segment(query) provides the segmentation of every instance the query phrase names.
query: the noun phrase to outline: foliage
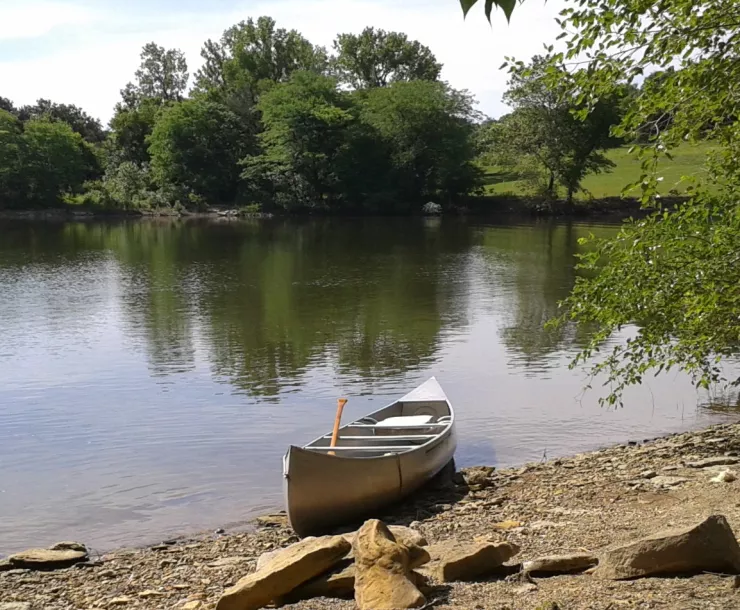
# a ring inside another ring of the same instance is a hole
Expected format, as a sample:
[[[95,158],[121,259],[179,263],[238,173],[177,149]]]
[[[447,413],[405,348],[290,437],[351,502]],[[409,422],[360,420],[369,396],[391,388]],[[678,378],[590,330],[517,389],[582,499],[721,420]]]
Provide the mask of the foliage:
[[[138,83],[128,90],[129,96],[132,92],[139,98],[158,99],[165,102],[170,101],[178,101],[183,98],[189,77],[185,55],[178,49],[166,49],[152,42],[144,45],[140,55],[141,63],[135,74]]]
[[[74,132],[66,123],[45,119],[32,119],[23,123],[5,111],[0,111],[0,200],[5,207],[31,207],[50,206],[60,203],[63,194],[78,192],[86,179],[93,177],[98,170],[95,158],[80,135]]]
[[[345,131],[352,119],[343,94],[338,92],[335,79],[309,72],[295,72],[286,83],[279,84],[263,95],[258,107],[262,115],[264,131],[260,136],[263,154],[246,159],[243,176],[256,196],[272,196],[281,207],[333,207],[340,197],[340,179],[337,168],[345,140]]]
[[[262,16],[255,21],[251,18],[227,29],[218,43],[208,39],[201,52],[205,64],[196,74],[196,89],[202,92],[210,92],[233,100],[238,101],[240,97],[246,96],[250,104],[256,102],[261,87],[268,83],[286,82],[293,72],[302,70],[324,73],[327,63],[326,51],[322,47],[314,46],[295,30],[276,29],[276,22],[270,17]]]
[[[628,223],[616,240],[594,243],[595,251],[583,261],[586,270],[598,275],[578,283],[571,297],[565,300],[560,324],[567,320],[598,324],[601,330],[576,362],[583,362],[597,352],[600,340],[630,323],[639,323],[632,338],[614,347],[592,370],[604,374],[611,388],[608,400],[617,403],[626,384],[639,383],[648,371],[678,368],[690,372],[699,386],[740,380],[732,370],[724,377],[719,366],[723,358],[737,355],[740,350],[740,273],[737,245],[740,241],[739,177],[740,100],[733,89],[740,76],[740,6],[732,0],[668,0],[657,5],[636,0],[586,0],[577,7],[564,9],[562,22],[568,50],[553,61],[578,61],[588,55],[587,64],[574,63],[571,77],[586,102],[592,106],[621,82],[633,84],[652,66],[676,67],[640,90],[617,131],[624,136],[636,135],[647,125],[651,127],[650,146],[640,151],[644,172],[633,186],[641,190],[643,204],[654,211],[647,219]],[[664,206],[658,193],[663,159],[670,158],[669,150],[681,142],[701,137],[712,139],[718,147],[708,155],[706,173],[691,186],[692,200],[676,207]]]
[[[447,200],[468,192],[477,185],[478,172],[472,163],[475,153],[472,141],[472,120],[478,116],[474,112],[472,99],[464,92],[457,91],[442,83],[429,81],[413,81],[408,83],[398,82],[388,87],[372,89],[362,94],[360,117],[363,123],[372,128],[381,141],[391,165],[389,182],[398,206],[409,205],[415,201],[441,197]]]
[[[351,34],[339,34],[334,43],[335,56],[332,61],[332,67],[340,80],[356,89],[388,86],[391,82],[418,80],[437,80],[442,67],[436,60],[430,49],[416,41],[409,41],[406,34],[367,27],[359,35]]]
[[[161,104],[158,99],[145,98],[137,101],[134,105],[118,104],[110,124],[113,131],[112,137],[116,147],[115,162],[128,161],[139,164],[148,163],[150,159],[148,148],[148,137],[152,133]]]
[[[159,118],[149,139],[149,149],[154,180],[160,185],[177,185],[213,203],[229,203],[236,197],[239,174],[238,163],[248,151],[250,141],[238,117],[226,107],[203,99],[193,99],[176,104],[164,110]]]
[[[509,87],[503,98],[515,111],[501,120],[493,132],[493,147],[503,164],[532,168],[534,160],[535,171],[530,173],[539,182],[538,166],[544,170],[546,179],[541,189],[550,200],[555,200],[557,184],[565,187],[567,194],[567,204],[572,205],[574,194],[579,190],[583,178],[590,173],[597,173],[611,168],[614,164],[602,153],[611,143],[610,127],[619,121],[619,103],[617,94],[600,101],[584,119],[577,116],[580,107],[567,73],[559,70],[560,81],[545,80],[548,67],[546,58],[536,56],[529,65],[519,62],[512,66]]]
[[[101,143],[105,139],[106,134],[99,121],[89,115],[82,109],[74,105],[61,104],[45,99],[39,99],[34,106],[23,106],[14,113],[23,121],[47,117],[54,120],[65,122],[77,133],[90,143]]]
[[[516,5],[517,0],[485,0],[485,13],[488,20],[490,23],[492,11],[494,7],[499,8],[503,10],[507,20],[510,20],[511,15]],[[468,12],[479,0],[459,0],[465,16]],[[519,0],[521,2],[524,0]]]

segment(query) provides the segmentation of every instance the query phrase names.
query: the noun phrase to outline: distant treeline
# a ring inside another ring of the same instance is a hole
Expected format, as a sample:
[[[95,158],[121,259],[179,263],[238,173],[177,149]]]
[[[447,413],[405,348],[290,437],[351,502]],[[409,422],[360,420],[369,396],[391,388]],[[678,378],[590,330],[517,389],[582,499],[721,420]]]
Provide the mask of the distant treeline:
[[[491,121],[476,111],[473,97],[440,81],[441,66],[429,48],[399,33],[367,28],[361,34],[338,34],[331,52],[308,41],[298,31],[278,28],[272,18],[243,21],[225,31],[219,41],[208,40],[200,51],[204,61],[188,91],[190,77],[183,52],[145,44],[134,80],[123,89],[108,130],[78,107],[39,100],[36,105],[16,108],[11,101],[0,97],[0,208],[44,208],[72,202],[104,209],[141,210],[161,208],[202,209],[214,205],[229,205],[253,210],[323,210],[402,213],[417,210],[430,199],[444,205],[477,191],[481,183],[480,160],[495,158],[496,163],[510,163],[525,172],[545,195],[556,198],[561,187],[570,199],[587,172],[609,169],[600,151],[622,142],[610,135],[610,126],[619,121],[633,90],[601,103],[593,119],[583,122],[573,115],[578,101],[546,88],[537,75],[537,60],[511,78],[508,101],[515,111],[498,121]]]

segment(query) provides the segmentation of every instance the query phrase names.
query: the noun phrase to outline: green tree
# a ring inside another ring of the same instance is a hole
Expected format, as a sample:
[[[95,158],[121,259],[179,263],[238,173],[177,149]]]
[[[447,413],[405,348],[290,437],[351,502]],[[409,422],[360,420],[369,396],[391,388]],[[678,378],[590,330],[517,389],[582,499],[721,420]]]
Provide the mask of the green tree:
[[[213,203],[233,202],[236,197],[240,171],[239,162],[250,149],[250,139],[245,132],[238,116],[222,105],[202,99],[193,99],[176,104],[163,111],[148,141],[154,178],[161,185],[177,185]]]
[[[600,101],[583,120],[575,114],[580,109],[575,90],[564,72],[556,87],[545,78],[548,65],[546,58],[536,56],[528,66],[520,62],[514,65],[508,89],[503,98],[515,110],[503,119],[495,127],[493,147],[503,165],[536,168],[532,174],[537,182],[542,171],[546,176],[541,188],[550,200],[556,199],[558,184],[566,189],[566,202],[570,206],[583,178],[589,173],[598,173],[615,165],[602,154],[612,143],[610,127],[619,121],[618,104],[610,99]]]
[[[135,91],[139,98],[152,98],[164,101],[162,102],[183,100],[189,77],[186,59],[183,53],[178,49],[166,49],[151,42],[143,46],[140,56],[141,63],[135,74],[137,82],[135,86]]]
[[[200,53],[204,61],[203,67],[196,73],[196,89],[217,95],[221,101],[229,101],[239,107],[251,108],[251,104],[255,103],[263,86],[268,83],[286,82],[294,71],[326,72],[327,56],[325,49],[313,45],[297,31],[276,27],[276,22],[271,17],[261,16],[255,21],[250,18],[227,29],[218,43],[208,39]]]
[[[99,120],[90,116],[82,109],[74,105],[59,104],[46,99],[38,99],[35,105],[22,107],[17,111],[17,115],[22,121],[46,117],[67,123],[75,132],[80,134],[87,141],[94,144],[99,144],[105,140],[106,134]]]
[[[651,67],[675,64],[675,70],[665,72],[649,86],[640,89],[618,129],[620,135],[633,138],[650,125],[649,145],[639,151],[644,173],[632,187],[640,187],[644,206],[651,212],[649,217],[628,222],[615,239],[594,241],[594,249],[581,260],[586,277],[578,280],[571,295],[563,302],[564,312],[555,324],[574,321],[599,327],[589,347],[582,351],[573,364],[589,362],[594,375],[603,375],[609,391],[606,402],[617,403],[625,386],[641,382],[645,374],[678,368],[689,373],[697,385],[706,388],[714,383],[739,385],[740,377],[731,362],[725,370],[721,363],[740,354],[740,263],[737,245],[740,241],[740,129],[737,119],[740,103],[733,87],[740,77],[740,6],[733,0],[668,0],[659,4],[630,0],[585,0],[576,7],[563,9],[561,23],[568,50],[553,57],[554,63],[587,57],[569,76],[590,107],[621,84],[634,85]],[[661,162],[670,156],[670,149],[685,140],[711,139],[716,147],[707,156],[706,172],[690,188],[691,199],[677,205],[663,204],[658,191]],[[598,358],[600,343],[614,331],[636,323],[635,335],[613,347],[605,356]],[[562,82],[562,76],[554,69],[548,74],[554,83]]]
[[[22,178],[25,200],[28,204],[38,206],[49,206],[59,203],[63,194],[80,192],[84,182],[90,175],[89,158],[86,154],[86,145],[79,134],[75,133],[69,125],[62,122],[45,119],[32,119],[24,124],[22,143]]]
[[[22,139],[23,135],[22,124],[16,117],[6,110],[0,110],[0,207],[12,205],[20,200],[23,186],[21,176],[23,164],[23,144]]]
[[[332,60],[332,67],[341,81],[357,89],[385,86],[393,82],[417,80],[437,80],[442,67],[436,60],[430,49],[416,41],[409,41],[406,34],[367,27],[359,35],[346,33],[338,35],[333,44],[336,55]]]
[[[471,97],[464,92],[457,91],[440,82],[428,81],[395,82],[389,86],[356,93],[360,100],[360,121],[371,129],[382,145],[391,167],[387,180],[394,205],[398,210],[407,209],[420,201],[440,197],[447,201],[468,192],[476,186],[479,176],[472,162],[476,152],[472,138],[473,119],[477,118]]]
[[[338,90],[336,81],[329,77],[309,72],[295,72],[286,83],[279,84],[263,95],[257,107],[261,113],[264,130],[260,137],[263,154],[246,158],[243,176],[258,197],[274,197],[276,203],[284,207],[324,208],[337,206],[341,198],[341,177],[338,171],[345,146],[347,129],[353,120],[346,95]]]
[[[158,99],[146,98],[137,101],[132,105],[119,103],[116,108],[115,113],[110,123],[115,150],[113,154],[112,163],[127,161],[141,164],[148,163],[150,159],[148,149],[148,137],[152,133],[161,104]]]

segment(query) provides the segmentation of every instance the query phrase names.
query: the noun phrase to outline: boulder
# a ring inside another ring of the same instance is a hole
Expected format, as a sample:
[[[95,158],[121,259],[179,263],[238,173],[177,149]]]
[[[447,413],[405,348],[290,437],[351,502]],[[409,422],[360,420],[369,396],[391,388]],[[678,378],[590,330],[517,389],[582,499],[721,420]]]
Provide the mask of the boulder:
[[[392,532],[378,519],[370,519],[361,527],[354,539],[353,550],[355,557],[355,600],[359,610],[396,610],[421,607],[426,603],[425,597],[417,588],[411,578],[408,547],[396,541]]]
[[[522,564],[522,570],[529,573],[554,574],[575,572],[585,570],[598,564],[598,558],[590,554],[567,554],[569,555],[550,556],[539,558],[531,561],[527,561]]]
[[[713,515],[694,526],[657,533],[637,541],[605,551],[600,558],[599,566],[593,573],[598,577],[617,580],[661,574],[672,574],[693,573],[701,571],[736,574],[740,572],[740,548],[731,528],[723,515]]]
[[[355,568],[353,559],[348,558],[339,563],[332,571],[323,574],[300,586],[287,597],[286,601],[293,602],[317,597],[344,598],[351,598],[354,592],[355,576]],[[408,549],[410,570],[420,567],[430,561],[430,556],[426,549],[412,544]]]
[[[217,603],[216,610],[255,610],[262,607],[272,601],[285,595],[300,585],[328,570],[342,559],[350,550],[350,544],[341,536],[326,536],[318,538],[305,539],[284,550],[263,568],[241,579],[233,586],[225,591]]]
[[[430,562],[417,571],[441,583],[473,579],[491,574],[504,563],[519,552],[519,546],[507,542],[493,543],[489,542],[475,543],[461,543],[453,540],[433,545],[427,548],[431,558]]]
[[[14,569],[48,570],[63,569],[88,559],[87,551],[70,550],[31,549],[26,551],[9,556],[8,561]]]

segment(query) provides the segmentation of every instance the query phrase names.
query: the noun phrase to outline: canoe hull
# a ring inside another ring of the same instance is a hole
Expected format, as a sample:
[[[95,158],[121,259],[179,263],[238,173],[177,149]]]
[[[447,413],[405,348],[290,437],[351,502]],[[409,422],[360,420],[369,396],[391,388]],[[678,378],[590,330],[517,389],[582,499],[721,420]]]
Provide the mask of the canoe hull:
[[[365,459],[347,458],[317,453],[292,445],[284,459],[284,485],[286,506],[291,526],[299,536],[321,535],[341,525],[346,525],[365,518],[379,515],[379,511],[409,495],[441,471],[452,460],[456,447],[457,439],[454,424],[432,442],[410,451],[387,456]]]

